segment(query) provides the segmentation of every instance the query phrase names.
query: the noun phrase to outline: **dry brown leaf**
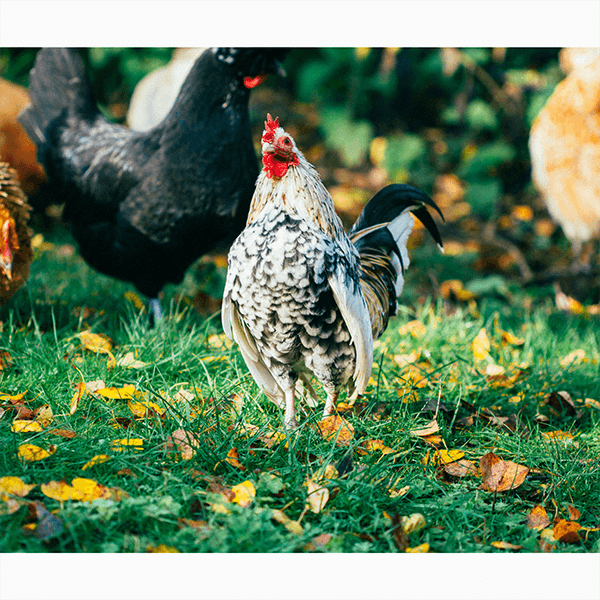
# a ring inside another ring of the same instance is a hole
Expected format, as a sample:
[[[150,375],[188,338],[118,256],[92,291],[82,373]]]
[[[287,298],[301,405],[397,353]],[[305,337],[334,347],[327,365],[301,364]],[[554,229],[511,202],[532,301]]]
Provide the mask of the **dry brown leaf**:
[[[581,525],[574,521],[569,521],[562,519],[553,526],[553,536],[555,540],[567,543],[575,543],[580,541],[580,537],[578,533],[579,529],[581,529]]]
[[[345,446],[349,445],[354,436],[354,427],[344,418],[338,415],[331,415],[323,418],[317,425],[319,432],[325,440],[335,439],[338,446]]]
[[[51,407],[47,404],[44,404],[34,410],[35,421],[39,422],[42,427],[47,427],[53,420],[53,412]]]
[[[189,527],[195,530],[200,533],[204,533],[208,534],[210,530],[207,522],[203,520],[194,520],[181,517],[178,517],[177,522],[179,527],[182,529]]]
[[[236,447],[232,447],[228,452],[226,459],[225,457],[225,462],[238,469],[243,471],[247,469],[240,463],[238,451]]]
[[[479,464],[482,474],[483,486],[490,491],[497,491],[497,489],[503,476],[507,469],[506,463],[491,451],[480,458]]]
[[[569,520],[574,521],[578,521],[581,516],[581,513],[578,509],[571,505],[568,506]]]
[[[313,552],[324,547],[330,542],[333,537],[330,533],[324,533],[314,537],[304,546],[304,550],[308,552]]]
[[[556,416],[560,415],[564,410],[568,416],[572,416],[576,414],[576,409],[573,401],[569,393],[565,391],[551,392],[543,401],[543,404],[547,405],[552,413]]]
[[[135,358],[134,352],[128,352],[122,357],[117,360],[115,365],[132,369],[140,369],[149,365],[147,363],[140,361]]]
[[[476,296],[471,292],[465,289],[461,281],[459,280],[446,280],[440,286],[440,294],[446,301],[453,297],[459,301],[469,301],[475,299]]]
[[[536,505],[530,512],[527,517],[527,528],[541,530],[547,527],[550,523],[550,519],[547,513],[544,508],[540,505]]]
[[[198,438],[191,433],[181,428],[174,431],[167,440],[167,448],[170,442],[175,446],[180,453],[182,458],[185,460],[189,460],[193,458],[199,445]]]
[[[425,427],[415,429],[410,431],[410,433],[419,437],[426,437],[434,434],[441,430],[436,419],[434,419],[424,426]]]
[[[461,459],[457,461],[446,463],[444,466],[444,472],[451,476],[460,478],[468,476],[479,476],[480,474],[478,469],[473,462],[466,459]]]
[[[53,430],[48,430],[48,433],[51,434],[55,435],[68,439],[73,439],[77,437],[77,433],[72,430],[62,429],[51,429]]]
[[[498,486],[494,491],[501,492],[517,488],[524,482],[529,470],[529,468],[510,461],[505,461],[506,469]]]

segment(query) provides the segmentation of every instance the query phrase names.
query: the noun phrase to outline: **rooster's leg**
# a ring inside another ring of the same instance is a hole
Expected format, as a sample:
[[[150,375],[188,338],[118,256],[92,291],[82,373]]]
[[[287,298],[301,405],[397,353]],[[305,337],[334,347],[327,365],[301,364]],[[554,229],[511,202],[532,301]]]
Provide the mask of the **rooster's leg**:
[[[298,427],[298,425],[295,414],[295,390],[293,386],[285,390],[285,415],[284,419],[285,425],[287,429],[294,429]]]
[[[326,417],[331,415],[334,411],[336,403],[338,396],[338,392],[332,392],[334,393],[327,392],[327,397],[326,404],[324,410],[323,416]]]

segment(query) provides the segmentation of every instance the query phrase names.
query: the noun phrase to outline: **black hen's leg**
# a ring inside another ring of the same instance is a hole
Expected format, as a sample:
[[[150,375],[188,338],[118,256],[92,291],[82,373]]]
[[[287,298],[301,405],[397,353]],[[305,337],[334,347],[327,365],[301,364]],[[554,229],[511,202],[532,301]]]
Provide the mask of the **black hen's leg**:
[[[150,321],[152,327],[161,320],[163,315],[160,303],[158,298],[151,298],[149,301],[149,309]]]

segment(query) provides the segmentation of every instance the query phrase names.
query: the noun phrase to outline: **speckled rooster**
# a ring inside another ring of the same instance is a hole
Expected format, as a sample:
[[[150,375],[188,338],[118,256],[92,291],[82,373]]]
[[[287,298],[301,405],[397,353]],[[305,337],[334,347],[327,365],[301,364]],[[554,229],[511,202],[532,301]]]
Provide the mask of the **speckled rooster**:
[[[27,280],[33,255],[30,241],[31,233],[27,225],[31,208],[27,203],[27,199],[18,182],[17,173],[6,163],[0,163],[0,306],[8,301]]]
[[[315,407],[316,397],[308,379],[310,372],[320,381],[327,395],[324,416],[333,412],[340,388],[362,394],[370,378],[373,356],[373,340],[382,334],[395,310],[404,282],[403,272],[409,265],[407,241],[414,224],[410,210],[423,222],[441,248],[442,243],[436,224],[424,205],[440,210],[427,195],[412,186],[395,184],[383,189],[368,203],[347,236],[334,209],[333,201],[317,172],[298,149],[293,139],[268,115],[262,140],[263,169],[257,181],[246,226],[230,249],[222,315],[225,334],[236,341],[254,379],[272,401],[285,410],[285,426],[297,427],[295,411],[295,385],[300,377],[313,396],[305,398],[308,404]]]

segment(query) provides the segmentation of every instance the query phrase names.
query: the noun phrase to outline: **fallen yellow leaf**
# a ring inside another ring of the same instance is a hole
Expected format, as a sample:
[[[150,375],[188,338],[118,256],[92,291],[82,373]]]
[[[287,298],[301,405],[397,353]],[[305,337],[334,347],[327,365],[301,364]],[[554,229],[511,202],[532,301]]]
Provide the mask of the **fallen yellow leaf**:
[[[377,439],[373,440],[374,439],[370,439],[365,442],[366,451],[370,452],[374,452],[378,450],[384,455],[395,452],[393,449],[385,445],[382,441]]]
[[[399,335],[405,335],[409,333],[416,338],[420,338],[424,336],[427,331],[423,323],[417,320],[412,320],[405,324],[399,328]]]
[[[248,507],[252,502],[256,495],[256,491],[254,485],[249,481],[247,480],[239,484],[235,485],[231,488],[235,495],[231,502],[236,503],[243,507]]]
[[[72,480],[73,489],[74,489],[81,493],[83,502],[89,502],[100,498],[107,499],[112,497],[107,487],[100,484],[93,480],[85,478],[76,478]]]
[[[20,445],[17,452],[18,457],[23,460],[29,462],[33,462],[42,460],[50,456],[55,453],[57,449],[55,445],[50,445],[47,450],[32,444],[26,443]]]
[[[354,427],[343,417],[336,415],[329,415],[331,416],[324,417],[317,425],[319,432],[325,440],[335,439],[338,446],[344,446],[349,445],[354,435]]]
[[[133,384],[127,384],[120,388],[112,387],[107,387],[96,390],[95,393],[96,394],[106,398],[113,399],[131,399],[135,397],[138,393]]]
[[[13,476],[0,477],[0,501],[6,502],[12,494],[13,496],[24,497],[38,484],[25,484],[19,477]]]
[[[63,481],[51,481],[40,486],[41,492],[46,496],[53,499],[61,501],[72,500],[82,500],[84,495],[82,491],[75,489],[70,485]]]
[[[119,439],[111,441],[111,446],[114,452],[119,452],[123,451],[129,447],[135,450],[143,450],[143,439],[135,438],[130,438],[126,439]]]
[[[11,424],[11,431],[17,433],[41,432],[43,429],[42,425],[36,421],[25,420],[14,420]]]
[[[96,455],[82,466],[82,470],[85,470],[102,463],[107,462],[111,458],[107,455],[102,454],[100,455]]]
[[[141,402],[135,401],[128,399],[128,407],[136,417],[142,418],[146,418],[150,416],[162,416],[165,412],[165,410],[155,403],[149,400],[145,400]]]
[[[131,303],[132,303],[134,307],[138,310],[145,310],[145,304],[142,300],[136,293],[131,291],[127,291],[124,295],[125,299]]]
[[[307,502],[308,506],[313,513],[318,513],[323,509],[329,498],[329,489],[312,479],[308,479],[306,483],[308,490]]]
[[[428,553],[431,546],[427,543],[423,543],[418,546],[414,547],[407,547],[405,551],[407,553]]]
[[[446,464],[451,463],[457,461],[461,459],[465,456],[464,452],[457,450],[439,450],[433,455],[439,464]]]
[[[485,328],[481,328],[479,332],[472,342],[471,346],[474,357],[476,361],[491,359],[489,352],[490,348],[490,342],[486,332]]]
[[[559,361],[561,367],[567,367],[573,364],[574,365],[580,363],[584,360],[585,356],[585,350],[581,349],[578,349],[571,352],[564,357]]]
[[[132,369],[139,369],[148,366],[148,363],[143,362],[136,359],[133,352],[128,352],[124,356],[120,358],[116,361],[116,365]]]
[[[284,514],[282,510],[276,509],[271,509],[271,518],[277,522],[284,525],[288,531],[300,536],[303,532],[303,527],[296,521],[292,520]]]
[[[160,544],[156,546],[149,545],[145,548],[147,553],[180,553],[175,547],[164,545],[166,544]]]
[[[409,535],[424,528],[426,525],[426,520],[424,516],[420,513],[415,513],[408,516],[403,516],[400,521],[405,534]]]
[[[498,549],[516,551],[520,550],[524,547],[520,545],[515,545],[511,543],[503,541],[493,541],[490,545]]]
[[[86,331],[76,335],[87,350],[98,353],[103,353],[108,354],[111,350],[113,346],[112,340],[107,336],[103,334],[98,334]]]

